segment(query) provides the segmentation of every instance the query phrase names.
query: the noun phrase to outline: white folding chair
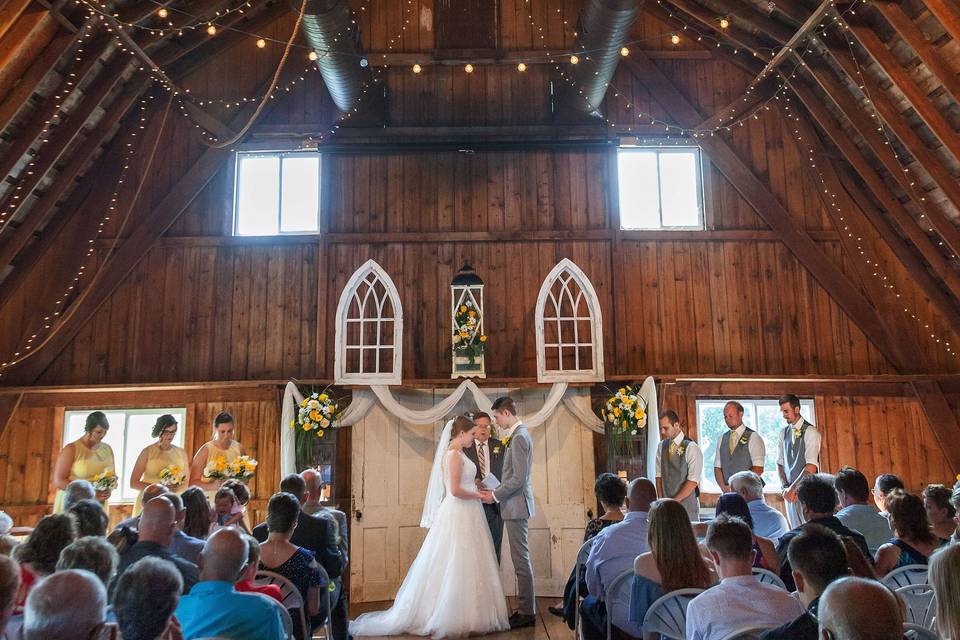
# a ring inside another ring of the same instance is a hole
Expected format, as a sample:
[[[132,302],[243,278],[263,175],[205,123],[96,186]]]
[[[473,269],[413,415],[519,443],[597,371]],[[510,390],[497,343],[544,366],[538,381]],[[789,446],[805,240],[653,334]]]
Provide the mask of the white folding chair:
[[[911,584],[894,590],[906,606],[906,622],[924,627],[932,630],[936,612],[936,599],[935,594],[931,586],[927,584]]]
[[[758,640],[762,633],[772,628],[773,627],[746,627],[732,632],[723,637],[722,640]]]
[[[653,602],[648,609],[643,620],[642,628],[644,633],[656,633],[671,640],[685,640],[685,623],[687,607],[692,599],[705,591],[701,589],[688,588],[670,592]]]
[[[616,576],[605,588],[606,593],[604,599],[606,611],[606,640],[612,640],[613,621],[615,609],[627,611],[629,617],[629,612],[633,581],[635,574],[634,569],[629,569]],[[623,631],[634,637],[640,637],[642,633],[640,628],[631,628],[632,623],[627,623]]]
[[[272,584],[278,586],[283,597],[282,606],[289,611],[293,609],[297,611],[302,632],[302,636],[305,640],[310,638],[309,628],[306,619],[306,605],[302,595],[297,588],[289,579],[275,572],[260,569],[255,576],[254,583],[257,587]]]
[[[753,575],[756,576],[760,583],[771,584],[786,590],[786,585],[778,575],[771,571],[763,568],[753,567]]]
[[[581,544],[578,550],[575,563],[575,605],[574,609],[575,627],[575,637],[579,640],[583,640],[582,628],[580,618],[580,607],[582,596],[580,589],[580,575],[582,567],[584,566],[595,538],[591,538]]]
[[[916,565],[907,565],[893,570],[881,578],[881,582],[890,589],[895,591],[902,587],[914,584],[927,584],[928,580],[927,576],[928,566],[915,564]]]
[[[904,633],[904,637],[908,640],[941,640],[941,637],[935,632],[922,626],[910,623],[904,623],[903,627]]]

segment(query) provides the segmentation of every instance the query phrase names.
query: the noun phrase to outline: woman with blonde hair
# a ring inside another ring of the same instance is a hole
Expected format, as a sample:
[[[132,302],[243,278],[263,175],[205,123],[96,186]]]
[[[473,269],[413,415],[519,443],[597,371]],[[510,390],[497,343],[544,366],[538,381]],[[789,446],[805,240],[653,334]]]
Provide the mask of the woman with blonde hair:
[[[650,605],[658,598],[669,592],[684,588],[706,589],[718,581],[714,570],[703,556],[692,529],[688,512],[679,502],[671,499],[661,499],[653,503],[648,514],[648,542],[651,550],[636,557],[634,567],[635,575],[630,605],[630,620],[639,626],[642,622]]]
[[[936,617],[937,632],[946,640],[960,640],[960,545],[955,544],[944,548],[934,554],[930,560],[928,578],[935,593],[937,602]]]

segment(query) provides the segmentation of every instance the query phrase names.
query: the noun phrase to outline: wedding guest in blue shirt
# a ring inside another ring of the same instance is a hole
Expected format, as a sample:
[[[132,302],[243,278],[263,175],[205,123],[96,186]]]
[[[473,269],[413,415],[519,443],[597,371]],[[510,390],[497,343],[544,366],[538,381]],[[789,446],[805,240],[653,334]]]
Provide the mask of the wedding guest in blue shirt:
[[[835,476],[834,484],[841,507],[836,516],[844,526],[861,533],[866,540],[870,555],[876,554],[880,546],[888,542],[893,534],[888,518],[884,517],[870,501],[870,486],[864,474],[852,467],[846,466],[839,470]]]
[[[241,531],[234,527],[225,527],[212,534],[207,540],[200,558],[200,580],[187,596],[182,596],[176,610],[176,617],[180,622],[185,640],[212,637],[227,637],[233,640],[282,640],[285,636],[279,606],[272,600],[259,594],[239,593],[234,590],[234,583],[247,559],[248,549],[247,543]]]
[[[656,489],[653,483],[645,478],[637,478],[629,483],[626,503],[628,511],[622,522],[605,528],[594,539],[586,564],[586,580],[588,595],[580,606],[585,638],[589,640],[605,637],[606,618],[609,614],[614,625],[622,629],[630,628],[628,608],[607,610],[605,602],[607,595],[606,588],[619,574],[632,569],[636,556],[649,550],[648,533],[648,512],[652,503],[657,499]]]
[[[172,553],[177,555],[195,564],[198,562],[199,557],[204,545],[204,541],[184,533],[182,529],[184,525],[186,514],[186,510],[182,498],[177,494],[171,493],[166,495],[166,498],[172,502],[176,511],[176,521],[177,527],[173,534],[173,538],[167,549]]]
[[[747,502],[751,517],[755,535],[769,539],[776,545],[780,538],[790,530],[785,516],[778,510],[768,505],[764,500],[763,483],[759,475],[751,471],[744,471],[734,474],[730,479],[730,484],[733,491],[740,494]]]

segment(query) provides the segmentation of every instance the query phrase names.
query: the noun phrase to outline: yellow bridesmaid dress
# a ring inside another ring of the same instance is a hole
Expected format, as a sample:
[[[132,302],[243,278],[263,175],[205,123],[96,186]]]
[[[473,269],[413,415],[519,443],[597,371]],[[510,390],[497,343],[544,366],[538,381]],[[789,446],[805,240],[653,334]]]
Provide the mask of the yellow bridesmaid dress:
[[[148,459],[143,473],[140,480],[148,484],[161,483],[160,473],[165,467],[175,466],[179,468],[186,478],[189,474],[189,460],[185,450],[174,445],[167,450],[163,450],[157,442],[147,447]],[[139,515],[142,510],[142,498],[143,490],[141,490],[136,499],[133,511],[133,516]]]
[[[88,448],[80,441],[74,442],[75,458],[70,469],[69,480],[84,479],[92,481],[93,477],[107,469],[116,470],[112,448],[105,443],[101,442],[92,449]],[[63,505],[65,498],[65,492],[58,488],[54,502],[53,513],[59,513],[63,511]]]
[[[207,442],[204,446],[207,450],[208,454],[207,459],[208,464],[217,457],[224,457],[228,464],[241,455],[240,443],[236,440],[232,440],[229,447],[225,450],[219,448],[211,442]],[[217,491],[206,491],[207,497],[212,506]],[[212,482],[212,479],[204,475],[201,479],[205,482]]]

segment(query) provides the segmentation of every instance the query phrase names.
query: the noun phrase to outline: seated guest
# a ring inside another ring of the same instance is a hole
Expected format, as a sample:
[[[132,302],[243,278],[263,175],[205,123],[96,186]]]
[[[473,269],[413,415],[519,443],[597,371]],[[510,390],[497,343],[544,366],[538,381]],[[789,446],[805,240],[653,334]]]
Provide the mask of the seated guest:
[[[819,628],[821,636],[825,640],[903,640],[903,616],[900,603],[892,591],[878,582],[854,577],[847,577],[835,581],[829,585],[821,596],[818,610]]]
[[[936,614],[936,629],[943,638],[953,639],[960,638],[960,545],[952,545],[942,549],[933,555],[929,564],[928,580],[934,591],[937,603]]]
[[[943,543],[949,543],[957,529],[954,520],[956,511],[951,503],[952,491],[941,484],[929,484],[922,493],[923,502],[929,523],[935,536]]]
[[[180,494],[185,512],[184,521],[181,529],[187,535],[194,538],[204,540],[209,536],[213,518],[213,512],[204,491],[198,487],[190,487]]]
[[[722,582],[689,602],[686,618],[686,640],[721,640],[733,632],[745,628],[774,627],[790,622],[804,612],[803,606],[786,591],[776,586],[759,582],[752,573],[754,561],[753,535],[748,525],[739,518],[722,515],[710,523],[706,538],[706,544]]]
[[[233,584],[239,575],[248,555],[248,546],[241,531],[233,526],[215,531],[207,540],[200,558],[200,580],[189,594],[181,597],[175,612],[185,639],[222,637],[234,640],[282,640],[285,636],[280,610],[272,600],[258,594],[239,593],[234,590]]]
[[[24,615],[23,628],[25,640],[89,640],[99,638],[106,628],[107,604],[107,594],[102,582],[92,573],[82,570],[66,570],[52,575],[39,582],[33,589],[27,599]]]
[[[815,524],[804,529],[789,542],[788,553],[799,600],[806,608],[805,612],[791,622],[762,634],[761,640],[817,640],[818,636],[817,615],[820,596],[830,583],[848,575],[846,553],[839,536],[827,529]]]
[[[80,538],[63,549],[56,566],[56,572],[73,569],[81,569],[89,571],[98,577],[107,588],[119,562],[118,554],[114,546],[103,537],[89,536]]]
[[[0,556],[0,638],[16,608],[17,596],[20,586],[20,568],[16,561],[6,556]]]
[[[833,480],[822,474],[812,474],[803,478],[798,485],[797,494],[806,523],[818,524],[843,537],[850,537],[865,556],[870,555],[863,535],[843,525],[834,515],[837,505],[837,494],[833,485]],[[793,582],[792,571],[787,554],[789,543],[806,525],[802,525],[784,535],[778,544],[777,551],[781,563],[780,576],[789,590],[793,591],[795,587]]]
[[[715,508],[715,517],[724,514],[740,518],[753,530],[755,526],[747,503],[739,493],[724,493],[719,498]],[[754,566],[775,572],[779,571],[779,560],[774,543],[770,540],[754,534],[754,541],[753,545],[756,552]],[[699,537],[706,534],[709,523],[694,523],[693,530]]]
[[[755,535],[768,539],[777,544],[781,536],[785,534],[789,529],[785,516],[778,510],[768,505],[765,501],[763,491],[763,483],[759,475],[751,471],[745,471],[734,474],[730,479],[730,484],[733,491],[741,495],[747,502],[752,521],[752,527]]]
[[[626,496],[626,483],[616,475],[611,473],[601,473],[595,481],[595,494],[605,512],[600,517],[589,520],[586,525],[584,533],[583,542],[593,539],[598,533],[607,527],[622,521],[624,517],[621,509]],[[586,586],[584,581],[586,553],[581,559],[580,577],[574,576],[573,569],[564,589],[564,597],[562,605],[549,607],[549,611],[564,618],[570,628],[574,630],[575,620],[576,595],[577,591],[575,579],[581,580],[580,593],[586,593]]]
[[[182,577],[185,591],[189,591],[198,579],[198,570],[197,566],[167,550],[171,543],[176,526],[176,515],[172,502],[165,498],[156,498],[144,502],[143,510],[140,516],[140,525],[136,543],[121,552],[117,575],[112,585],[111,595],[114,591],[118,580],[129,567],[142,558],[147,557],[156,557],[169,561],[175,565]]]
[[[841,509],[836,514],[837,519],[848,528],[861,533],[866,538],[869,554],[875,554],[878,548],[889,541],[892,536],[889,520],[878,512],[877,508],[869,502],[870,488],[866,477],[859,471],[846,465],[838,471],[834,479],[834,485],[838,496]]]
[[[896,489],[904,490],[905,486],[902,480],[894,474],[881,474],[876,478],[873,490],[873,495],[874,501],[878,509],[883,516],[887,517],[886,498],[889,493]]]
[[[142,504],[145,504],[149,501],[157,497],[169,493],[168,488],[161,484],[150,484],[141,492]],[[126,519],[117,524],[114,530],[128,529],[135,530],[139,530],[140,514]]]
[[[899,490],[893,490],[886,497],[886,504],[894,534],[894,538],[879,548],[875,556],[875,568],[878,575],[882,577],[894,569],[909,565],[926,565],[931,554],[941,546],[941,542],[931,531],[922,500],[918,496]]]
[[[648,540],[651,551],[638,555],[634,563],[635,576],[630,603],[630,619],[635,625],[635,629],[639,629],[650,605],[658,598],[671,591],[687,588],[705,589],[718,582],[715,571],[702,556],[692,529],[689,525],[689,512],[681,505],[672,499],[661,499],[653,503],[648,514],[649,526]]]
[[[255,577],[259,569],[259,563],[261,551],[259,542],[251,536],[246,536],[246,541],[248,545],[248,551],[247,562],[243,569],[239,578],[234,587],[236,591],[244,593],[250,592],[257,593],[270,597],[282,604],[283,600],[283,595],[281,590],[276,584],[268,584],[257,587],[254,583]]]
[[[95,536],[105,537],[109,523],[109,517],[101,504],[93,499],[86,499],[73,503],[65,511],[76,517],[78,537]]]
[[[63,511],[69,510],[72,505],[82,500],[96,500],[96,491],[92,484],[88,480],[80,479],[76,479],[68,483],[64,493]]]
[[[221,487],[216,493],[214,499],[214,508],[216,521],[215,527],[237,526],[242,529],[245,533],[249,533],[243,520],[244,511],[236,495],[232,489],[225,487]]]
[[[321,499],[323,494],[324,484],[319,473],[313,469],[307,469],[300,474],[305,484],[305,489],[308,497],[302,506],[302,512],[311,515],[331,515],[338,526],[337,534],[344,565],[348,564],[348,555],[349,551],[348,532],[346,514],[342,511],[322,504]]]
[[[54,573],[61,551],[76,539],[76,527],[74,517],[65,513],[48,515],[41,519],[27,539],[14,549],[14,558],[20,563],[22,586],[18,605],[22,605],[26,597],[38,579]]]
[[[173,505],[176,512],[176,528],[169,548],[170,552],[181,557],[196,565],[203,546],[203,540],[187,535],[182,530],[185,522],[186,512],[182,498],[178,495],[174,493],[169,493],[165,496]]]
[[[292,545],[304,548],[312,552],[331,580],[339,578],[343,569],[343,561],[336,538],[336,527],[332,519],[301,514],[290,541]],[[287,474],[280,483],[280,491],[294,496],[302,506],[307,499],[305,482],[299,474]],[[253,535],[261,544],[265,542],[269,533],[267,522],[254,527]]]
[[[173,640],[180,637],[180,625],[173,616],[183,589],[182,578],[174,566],[162,559],[146,557],[134,563],[118,581],[113,602],[113,606],[123,640]]]
[[[581,615],[584,637],[590,640],[604,637],[607,615],[611,616],[612,623],[620,629],[630,628],[629,612],[625,610],[607,611],[604,602],[606,598],[606,587],[619,575],[625,571],[632,569],[636,556],[649,550],[648,533],[648,513],[651,505],[657,498],[655,485],[647,478],[637,478],[629,483],[626,501],[628,512],[621,522],[606,528],[596,535],[587,559],[585,577],[588,595],[581,604]]]
[[[304,599],[308,619],[320,613],[322,589],[328,589],[328,580],[311,552],[290,542],[300,516],[300,503],[292,494],[282,492],[272,495],[268,504],[267,524],[269,533],[267,540],[260,546],[260,569],[270,571],[283,576],[295,585]],[[303,640],[300,636],[298,631],[297,640]]]

